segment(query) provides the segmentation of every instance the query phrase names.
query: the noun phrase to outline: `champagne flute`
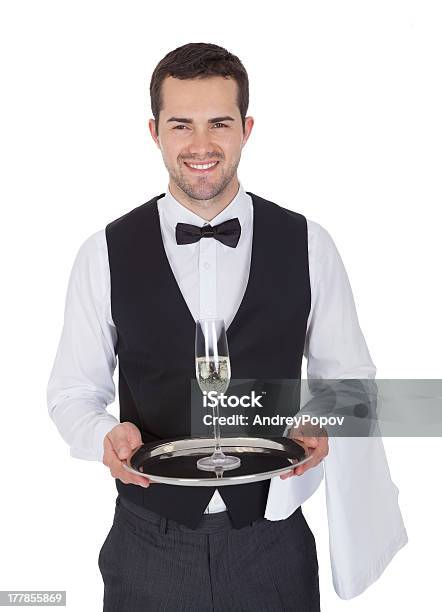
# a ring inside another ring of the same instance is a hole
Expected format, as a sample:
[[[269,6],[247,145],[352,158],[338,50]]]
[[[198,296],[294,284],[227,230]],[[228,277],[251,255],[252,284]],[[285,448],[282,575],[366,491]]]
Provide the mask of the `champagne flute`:
[[[196,368],[196,377],[200,388],[203,393],[213,391],[217,393],[216,403],[213,407],[213,420],[215,448],[213,454],[209,457],[200,458],[197,462],[197,467],[202,470],[211,471],[227,470],[237,468],[241,462],[239,457],[227,456],[222,452],[220,443],[219,408],[218,396],[226,392],[229,385],[231,376],[230,363],[225,325],[223,319],[199,319],[196,323],[195,350]]]

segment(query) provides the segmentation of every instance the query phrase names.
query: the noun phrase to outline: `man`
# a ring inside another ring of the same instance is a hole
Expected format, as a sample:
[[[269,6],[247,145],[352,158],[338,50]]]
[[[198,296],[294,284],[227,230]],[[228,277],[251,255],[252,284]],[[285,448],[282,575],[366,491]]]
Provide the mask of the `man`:
[[[162,485],[128,473],[121,464],[142,442],[189,434],[190,382],[194,375],[194,336],[196,319],[217,316],[226,322],[234,378],[300,379],[303,354],[308,359],[307,372],[311,378],[374,377],[376,372],[360,329],[347,276],[332,239],[321,226],[292,211],[243,189],[237,174],[241,154],[253,128],[254,119],[248,115],[248,77],[241,60],[215,44],[191,43],[169,52],[155,68],[150,85],[152,112],[149,128],[170,176],[167,191],[108,224],[84,243],[77,256],[69,284],[63,332],[48,388],[48,405],[51,416],[76,457],[103,461],[115,479],[118,492],[114,522],[100,552],[99,563],[104,582],[104,611],[187,610],[320,611],[318,568],[315,539],[303,516],[300,504],[315,491],[323,476],[323,460],[329,453],[327,436],[295,436],[313,454],[310,461],[294,470],[291,478],[215,488]],[[355,576],[345,568],[352,553],[344,536],[339,544],[345,559],[332,551],[335,586],[342,597],[354,596],[374,580],[390,560],[374,551],[369,565]],[[118,354],[120,422],[105,411],[116,395],[112,379]],[[338,465],[327,480],[327,498],[339,498],[335,477],[343,473]],[[390,558],[405,540],[399,524],[398,537],[389,548]],[[339,519],[329,513],[331,530]]]

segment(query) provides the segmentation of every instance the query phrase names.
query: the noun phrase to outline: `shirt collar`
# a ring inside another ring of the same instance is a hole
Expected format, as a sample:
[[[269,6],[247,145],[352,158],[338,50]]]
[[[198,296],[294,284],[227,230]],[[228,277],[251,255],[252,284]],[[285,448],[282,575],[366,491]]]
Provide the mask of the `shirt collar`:
[[[243,188],[241,183],[239,183],[239,188],[233,200],[217,215],[209,222],[204,219],[184,206],[173,197],[168,186],[164,197],[158,199],[158,209],[169,231],[175,232],[176,223],[189,223],[201,227],[208,222],[213,226],[233,218],[237,217],[242,227],[246,225],[248,218],[250,206],[250,198]]]

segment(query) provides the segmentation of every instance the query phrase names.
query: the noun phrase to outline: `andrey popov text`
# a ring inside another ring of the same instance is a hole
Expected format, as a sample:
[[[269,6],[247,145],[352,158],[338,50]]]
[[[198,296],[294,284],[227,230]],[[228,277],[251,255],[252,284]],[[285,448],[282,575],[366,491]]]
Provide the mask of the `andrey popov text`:
[[[307,424],[314,425],[318,425],[321,427],[338,425],[342,425],[344,421],[345,416],[314,416],[306,414],[295,416],[285,416],[277,415],[269,416],[255,415],[252,421],[252,425],[256,425],[267,426],[271,425],[282,426],[298,426]],[[234,414],[229,416],[221,416],[215,417],[212,415],[205,415],[203,418],[204,425],[213,425],[215,418],[220,425],[249,426],[249,416],[242,414]]]

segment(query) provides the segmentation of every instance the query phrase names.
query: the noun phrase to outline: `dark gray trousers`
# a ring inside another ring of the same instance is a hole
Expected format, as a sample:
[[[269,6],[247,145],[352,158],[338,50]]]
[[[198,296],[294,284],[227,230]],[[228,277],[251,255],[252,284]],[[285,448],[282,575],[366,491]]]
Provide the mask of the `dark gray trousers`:
[[[204,515],[196,531],[137,506],[117,496],[113,525],[100,550],[98,564],[104,583],[104,612],[320,612],[318,568],[315,539],[305,519],[300,506],[287,520],[277,521],[259,520],[241,529],[234,529],[227,512]]]

